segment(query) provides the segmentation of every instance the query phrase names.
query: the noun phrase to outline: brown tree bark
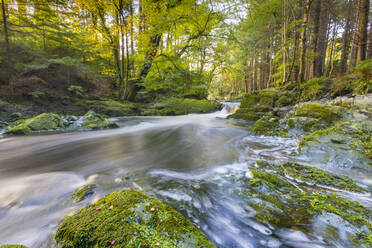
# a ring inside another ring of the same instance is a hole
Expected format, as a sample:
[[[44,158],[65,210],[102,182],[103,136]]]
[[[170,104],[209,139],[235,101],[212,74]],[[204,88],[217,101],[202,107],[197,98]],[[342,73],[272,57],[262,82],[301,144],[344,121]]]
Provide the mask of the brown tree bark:
[[[329,20],[329,0],[322,0],[320,4],[319,24],[319,28],[317,36],[317,43],[315,52],[317,53],[317,54],[314,60],[314,77],[319,77],[323,75],[324,73],[324,68],[327,46],[328,42],[327,37],[327,32]]]
[[[300,65],[299,72],[297,80],[299,82],[303,82],[304,80],[305,69],[306,63],[305,59],[306,60],[307,32],[308,24],[309,12],[312,1],[313,0],[306,0],[306,1],[303,12],[303,21],[301,35],[300,41],[301,45],[300,50]]]
[[[361,0],[360,10],[359,25],[358,38],[359,36],[358,49],[357,62],[359,63],[364,60],[366,59],[367,45],[367,33],[368,25],[369,11],[370,1],[368,0]]]
[[[368,43],[367,59],[372,59],[372,24],[370,24],[369,34]]]
[[[12,87],[11,80],[11,75],[12,77],[11,68],[11,59],[9,37],[7,21],[6,8],[4,0],[2,0],[2,15],[3,19],[4,35],[5,40],[6,58],[6,67],[7,75],[6,82],[9,86],[9,88],[11,96],[15,95],[14,94],[13,85]]]
[[[347,8],[346,12],[345,21],[345,26],[342,41],[342,47],[340,64],[339,69],[339,73],[343,75],[346,71],[347,65],[347,61],[350,48],[350,40],[349,36],[351,35],[352,19],[352,13],[353,9],[352,8],[354,0],[349,0],[346,8]]]
[[[354,10],[356,9],[357,10],[355,15],[354,17],[352,41],[350,56],[349,63],[349,70],[354,67],[355,67],[357,58],[357,54],[359,41],[358,32],[359,23],[360,9],[361,0],[356,0],[354,7],[355,7]]]

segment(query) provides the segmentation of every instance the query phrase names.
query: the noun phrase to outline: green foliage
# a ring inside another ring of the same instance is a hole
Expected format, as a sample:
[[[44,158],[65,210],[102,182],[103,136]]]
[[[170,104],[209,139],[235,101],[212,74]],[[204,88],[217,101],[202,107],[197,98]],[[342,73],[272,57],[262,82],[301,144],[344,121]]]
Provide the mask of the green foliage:
[[[163,204],[157,200],[148,196],[141,192],[130,190],[113,192],[102,198],[96,203],[86,207],[80,210],[72,216],[66,218],[56,232],[55,238],[60,247],[64,248],[105,247],[166,247],[215,247],[196,227],[192,222],[186,219],[170,207]]]
[[[45,93],[41,91],[34,91],[28,94],[35,100],[45,97]]]
[[[4,245],[0,246],[0,248],[28,248],[26,246],[20,245]]]
[[[69,86],[67,90],[77,96],[81,96],[82,95],[84,91],[82,86],[74,85],[70,85],[72,86]]]
[[[362,94],[367,94],[372,92],[372,59],[369,60],[363,61],[358,65],[358,66],[354,68],[355,74],[359,75],[360,79],[355,81],[354,84],[354,88],[355,92]]]
[[[308,81],[301,85],[301,99],[302,101],[315,100],[320,98],[325,92],[328,83],[329,85],[330,83],[330,79],[326,77],[322,77],[318,78],[314,78]]]

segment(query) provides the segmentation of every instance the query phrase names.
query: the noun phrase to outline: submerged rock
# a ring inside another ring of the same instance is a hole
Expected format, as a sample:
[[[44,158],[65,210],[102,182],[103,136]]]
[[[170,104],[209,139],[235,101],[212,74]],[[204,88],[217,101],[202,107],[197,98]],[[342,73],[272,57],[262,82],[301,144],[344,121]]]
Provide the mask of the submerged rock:
[[[93,194],[94,194],[94,190],[96,187],[96,185],[92,184],[88,184],[78,189],[73,193],[72,197],[76,202],[80,202],[89,196]]]
[[[318,159],[327,160],[321,162],[326,163],[330,162],[350,168],[353,167],[368,170],[372,169],[372,121],[366,120],[359,120],[357,121],[342,121],[338,122],[332,127],[314,132],[302,138],[299,148],[302,154],[308,154],[318,152],[320,156],[317,156]]]
[[[60,128],[64,128],[66,127],[62,121],[61,117],[59,115],[52,113],[44,113],[31,118],[24,120],[19,120],[10,124],[7,131],[6,130],[5,134],[12,135],[22,135],[27,134],[33,131],[39,131],[54,130]]]
[[[278,165],[260,161],[257,164],[258,168],[250,168],[249,177],[244,177],[234,180],[240,180],[244,186],[239,192],[246,199],[246,203],[255,211],[255,219],[262,223],[282,227],[290,228],[307,232],[312,232],[317,229],[319,224],[315,219],[323,219],[325,222],[325,217],[328,217],[326,225],[330,226],[333,223],[344,223],[337,226],[333,228],[341,228],[347,226],[347,229],[339,230],[347,233],[347,235],[338,238],[349,244],[350,247],[356,247],[359,245],[368,243],[372,230],[372,211],[359,203],[345,199],[332,193],[332,189],[324,188],[319,188],[318,182],[329,187],[357,192],[366,192],[366,190],[356,185],[353,180],[345,176],[335,175],[313,167],[291,163],[286,163]]]
[[[86,207],[80,210],[72,216],[66,218],[58,229],[55,238],[59,246],[63,248],[106,247],[197,247],[215,247],[207,238],[192,222],[188,220],[168,206],[138,191],[127,190],[112,193],[102,198],[96,203]]]
[[[84,128],[87,129],[91,129],[95,130],[100,129],[114,128],[118,128],[119,126],[114,122],[105,118],[103,115],[98,114],[93,111],[88,111],[81,119],[82,124],[80,125]]]

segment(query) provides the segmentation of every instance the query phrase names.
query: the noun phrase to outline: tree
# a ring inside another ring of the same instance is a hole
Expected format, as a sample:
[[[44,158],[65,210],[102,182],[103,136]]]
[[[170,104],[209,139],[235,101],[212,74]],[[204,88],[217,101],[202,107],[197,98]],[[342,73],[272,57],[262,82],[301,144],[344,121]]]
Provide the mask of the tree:
[[[358,63],[366,59],[367,45],[368,39],[367,35],[368,23],[369,12],[370,2],[369,0],[361,0],[360,8],[359,25],[359,29],[358,34],[359,38],[358,47],[358,52],[357,59]]]

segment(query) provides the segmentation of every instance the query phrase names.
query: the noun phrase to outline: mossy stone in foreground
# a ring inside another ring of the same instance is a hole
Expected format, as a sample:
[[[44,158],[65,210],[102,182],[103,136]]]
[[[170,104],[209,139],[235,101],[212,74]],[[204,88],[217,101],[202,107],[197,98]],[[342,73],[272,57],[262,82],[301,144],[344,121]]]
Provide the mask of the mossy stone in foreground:
[[[296,110],[295,115],[295,116],[306,117],[310,117],[318,119],[321,121],[326,121],[333,122],[339,120],[342,116],[341,109],[337,107],[325,105],[317,104],[306,104]]]
[[[281,130],[279,120],[277,117],[267,116],[263,117],[257,121],[255,123],[251,131],[253,133],[256,135],[275,136],[285,137],[285,134],[284,130]]]
[[[130,248],[145,247],[160,247],[164,248],[173,247],[215,247],[207,238],[193,223],[185,218],[170,207],[148,196],[141,192],[132,190],[125,190],[112,193],[102,198],[96,203],[82,209],[72,216],[66,218],[60,226],[56,233],[55,238],[59,246],[63,248],[108,247],[126,247]]]
[[[257,165],[263,168],[275,171],[279,175],[290,177],[299,182],[303,182],[314,185],[319,186],[326,186],[337,189],[355,192],[362,193],[368,192],[367,190],[357,185],[351,178],[344,175],[338,175],[330,173],[315,167],[294,163],[287,162],[280,165],[273,164],[263,161],[258,161]]]

